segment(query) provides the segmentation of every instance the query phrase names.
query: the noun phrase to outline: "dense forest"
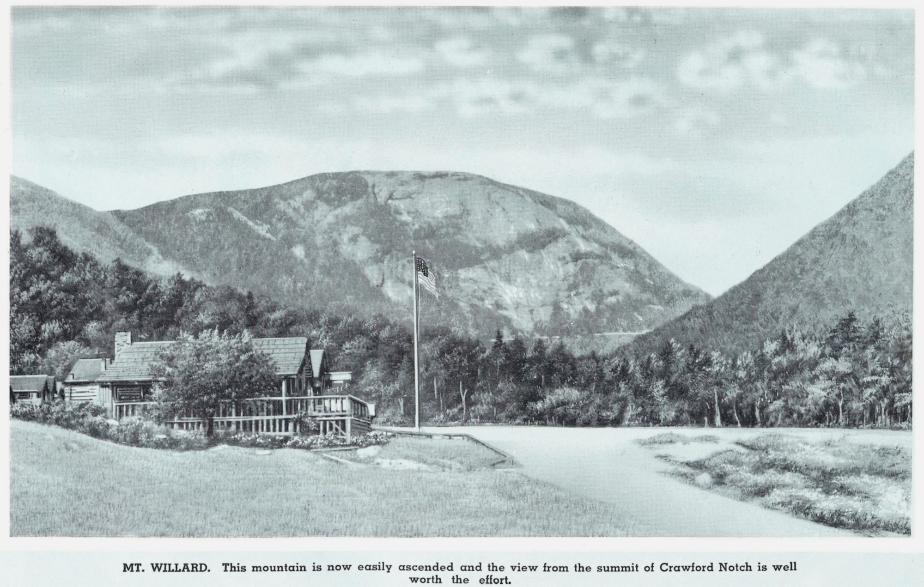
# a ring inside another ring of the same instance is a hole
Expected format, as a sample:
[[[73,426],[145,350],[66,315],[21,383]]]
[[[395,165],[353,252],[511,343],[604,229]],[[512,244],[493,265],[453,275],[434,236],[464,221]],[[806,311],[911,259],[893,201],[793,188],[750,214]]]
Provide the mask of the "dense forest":
[[[550,344],[544,338],[503,337],[499,331],[492,340],[477,340],[442,327],[422,328],[421,417],[427,422],[527,422],[560,425],[849,426],[911,426],[911,317],[902,315],[862,322],[851,311],[822,331],[802,332],[792,326],[756,347],[733,354],[663,341],[656,352],[631,354],[627,351],[576,356],[560,343]],[[255,336],[307,336],[313,345],[326,348],[334,368],[354,371],[354,393],[377,403],[380,423],[409,423],[414,410],[411,334],[400,323],[381,316],[364,319],[312,309],[287,307],[265,297],[223,286],[213,287],[178,274],[167,278],[156,278],[116,260],[106,265],[86,253],[78,254],[63,244],[51,228],[36,227],[27,239],[15,230],[11,236],[11,371],[15,374],[42,372],[63,377],[77,358],[112,354],[113,333],[130,329],[138,340],[162,340],[210,329],[233,333],[247,330]]]

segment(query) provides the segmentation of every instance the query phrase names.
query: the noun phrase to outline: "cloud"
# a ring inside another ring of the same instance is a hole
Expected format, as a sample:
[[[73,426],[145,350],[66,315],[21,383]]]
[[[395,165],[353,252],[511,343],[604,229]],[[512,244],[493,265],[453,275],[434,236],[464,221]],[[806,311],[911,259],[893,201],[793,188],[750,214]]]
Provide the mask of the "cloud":
[[[525,45],[516,55],[517,59],[535,72],[548,73],[565,73],[581,63],[575,48],[575,42],[573,38],[567,35],[555,33],[531,36]]]
[[[428,94],[434,99],[448,98],[461,116],[470,117],[496,113],[517,114],[531,113],[540,108],[574,111],[586,111],[602,119],[630,118],[645,114],[670,103],[662,87],[652,80],[640,77],[615,80],[598,77],[589,77],[565,82],[542,82],[531,80],[506,80],[491,78],[472,79],[460,78],[450,83],[439,86]]]
[[[306,37],[295,32],[280,31],[276,34],[267,35],[259,31],[250,31],[227,36],[219,44],[223,54],[219,57],[209,60],[192,71],[179,77],[191,83],[215,83],[220,85],[240,83],[244,85],[265,86],[275,86],[279,80],[290,76],[295,72],[293,68],[294,60],[303,53],[317,49],[306,41]]]
[[[582,79],[565,81],[497,78],[493,77],[460,77],[453,80],[398,93],[379,93],[356,96],[348,103],[354,110],[370,113],[413,113],[434,110],[446,104],[463,118],[497,115],[531,115],[541,109],[563,111],[582,111],[601,119],[627,119],[641,116],[672,104],[661,84],[645,77],[633,77],[615,80],[602,77],[587,77]]]
[[[175,75],[172,85],[179,89],[203,91],[219,90],[240,93],[254,93],[266,90],[315,88],[338,79],[374,77],[400,77],[418,74],[426,68],[426,62],[421,56],[397,49],[376,49],[357,52],[325,52],[318,46],[288,41],[283,37],[271,43],[260,45],[232,56],[214,60],[191,72],[181,72]]]
[[[580,81],[572,87],[567,85],[558,88],[558,92],[548,94],[547,101],[553,105],[568,105],[577,109],[589,108],[598,117],[606,119],[619,118],[630,118],[648,113],[667,104],[666,95],[659,84],[647,78],[636,77],[623,80],[613,80],[598,78],[591,78]]]
[[[614,40],[608,39],[597,42],[593,47],[591,51],[594,62],[601,65],[629,69],[633,68],[640,64],[647,53],[642,49],[634,48]]]
[[[536,82],[525,80],[516,81],[492,78],[471,79],[459,78],[449,83],[437,86],[430,94],[436,98],[447,98],[453,103],[457,113],[464,117],[472,117],[490,113],[520,114],[531,111],[535,108],[540,91],[539,86]]]
[[[454,66],[462,68],[468,68],[483,65],[490,59],[492,53],[488,48],[475,45],[472,40],[466,37],[452,37],[435,43],[434,47],[437,53],[448,63]]]
[[[638,7],[605,7],[598,10],[602,19],[607,22],[619,24],[626,24],[634,26],[655,24],[678,25],[683,23],[687,18],[688,9],[663,7],[652,8]]]
[[[535,6],[537,7],[495,7],[490,10],[499,25],[509,27],[521,27],[530,24],[544,21],[548,16],[551,10],[547,7]]]
[[[398,51],[389,52],[384,50],[372,50],[349,54],[326,54],[313,59],[301,61],[298,65],[299,70],[308,74],[316,74],[321,73],[336,76],[361,77],[376,76],[399,76],[417,73],[425,69],[425,62],[421,57]]]
[[[828,89],[832,88],[837,89],[851,86],[865,78],[867,72],[865,66],[860,63],[847,60],[844,55],[841,46],[827,39],[819,38],[809,42],[802,48],[791,53],[795,73],[811,86],[818,88]]]
[[[770,91],[786,87],[795,80],[800,80],[813,88],[826,89],[850,87],[866,77],[868,66],[858,60],[848,59],[841,45],[828,39],[819,38],[809,41],[801,48],[784,55],[767,47],[763,34],[756,31],[740,31],[730,37],[715,42],[702,49],[690,53],[678,64],[677,77],[682,84],[698,90],[727,93],[747,87]]]
[[[677,76],[684,85],[701,90],[729,92],[750,83],[767,90],[784,75],[779,66],[778,58],[766,50],[764,36],[758,31],[740,31],[730,37],[719,40],[700,50],[694,51],[687,55],[678,66]]]

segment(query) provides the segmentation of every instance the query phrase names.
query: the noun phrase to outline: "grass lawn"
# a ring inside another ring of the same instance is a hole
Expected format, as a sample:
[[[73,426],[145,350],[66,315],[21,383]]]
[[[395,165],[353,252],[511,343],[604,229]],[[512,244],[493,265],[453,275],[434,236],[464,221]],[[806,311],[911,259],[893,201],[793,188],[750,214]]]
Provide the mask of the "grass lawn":
[[[122,446],[51,426],[11,420],[11,535],[16,536],[155,536],[188,537],[361,536],[624,536],[618,515],[606,504],[575,497],[550,485],[527,478],[514,469],[500,470],[488,467],[496,455],[470,441],[400,438],[380,450],[350,456],[370,466],[346,466],[309,451],[286,449],[268,451],[222,446],[203,451],[180,452]],[[425,465],[423,470],[376,466],[376,459],[412,461]]]
[[[700,487],[717,491],[834,527],[844,528],[871,535],[892,534],[911,535],[911,452],[904,446],[849,442],[834,438],[812,442],[795,436],[774,433],[738,439],[730,446],[691,453],[684,446],[698,439],[667,432],[639,442],[644,446],[660,449],[662,458],[677,465],[676,475]]]

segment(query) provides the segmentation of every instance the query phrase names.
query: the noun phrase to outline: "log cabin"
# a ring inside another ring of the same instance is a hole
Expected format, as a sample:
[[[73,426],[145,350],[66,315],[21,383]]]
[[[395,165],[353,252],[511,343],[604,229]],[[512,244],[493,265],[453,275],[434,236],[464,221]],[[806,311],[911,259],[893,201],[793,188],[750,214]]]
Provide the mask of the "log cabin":
[[[77,360],[61,383],[63,396],[65,401],[76,402],[89,402],[100,403],[100,384],[98,380],[108,366],[110,359],[106,358],[86,358]]]
[[[27,402],[37,405],[43,402],[53,399],[56,393],[56,386],[55,377],[42,374],[34,375],[18,375],[10,376],[10,395],[11,403],[20,402]]]
[[[275,396],[253,398],[234,403],[228,402],[221,406],[215,425],[218,430],[289,435],[300,433],[303,416],[315,422],[320,433],[336,433],[348,436],[369,432],[375,407],[347,393],[351,372],[336,372],[336,377],[328,370],[324,349],[309,349],[307,337],[286,337],[282,338],[253,338],[252,343],[255,349],[268,355],[274,364],[279,393]],[[176,342],[172,341],[133,341],[131,332],[119,332],[115,334],[114,357],[111,363],[106,364],[96,379],[98,386],[97,402],[107,407],[111,416],[117,419],[139,414],[153,402],[153,389],[156,382],[152,372],[159,353]],[[176,429],[200,429],[204,423],[189,414],[167,423]]]

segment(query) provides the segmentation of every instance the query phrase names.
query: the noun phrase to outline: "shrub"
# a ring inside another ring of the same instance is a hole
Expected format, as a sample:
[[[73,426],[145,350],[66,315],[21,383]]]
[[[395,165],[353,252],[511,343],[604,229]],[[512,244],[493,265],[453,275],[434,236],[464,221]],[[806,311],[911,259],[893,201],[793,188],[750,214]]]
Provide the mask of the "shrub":
[[[796,437],[775,433],[770,433],[748,438],[738,440],[736,444],[755,451],[787,451],[798,448],[804,445],[804,441]]]
[[[697,474],[709,474],[713,487],[719,487],[741,498],[752,499],[765,506],[785,511],[820,523],[867,533],[886,532],[910,534],[910,452],[905,447],[866,445],[840,439],[819,443],[806,442],[794,437],[775,434],[765,434],[749,439],[740,440],[736,443],[747,450],[731,449],[718,452],[705,458],[684,462],[680,475],[693,483]]]
[[[317,435],[320,431],[320,424],[317,419],[310,417],[307,412],[303,413],[299,413],[296,419],[297,429],[304,435]]]
[[[718,443],[720,440],[718,436],[707,434],[700,435],[690,438],[691,442],[708,443]]]
[[[685,444],[690,441],[687,437],[677,433],[671,432],[664,433],[660,433],[650,437],[637,440],[638,443],[644,446],[653,446],[673,444],[681,443]]]
[[[527,405],[527,414],[532,418],[545,421],[550,424],[559,425],[576,425],[581,416],[589,412],[588,400],[582,392],[576,389],[568,387],[563,387],[552,391],[544,398],[538,401],[532,402]]]
[[[94,437],[105,439],[109,438],[110,428],[113,427],[109,419],[103,416],[90,416],[83,420],[81,423],[79,431]]]
[[[138,416],[122,418],[115,430],[116,434],[114,440],[120,443],[134,446],[147,447],[151,447],[159,443],[155,441],[157,437],[165,434],[167,430],[150,421]]]
[[[11,415],[17,419],[55,425],[80,432],[97,438],[137,447],[182,450],[200,450],[208,447],[209,441],[201,431],[191,432],[171,429],[150,419],[149,415],[127,417],[118,422],[105,417],[105,409],[98,405],[87,403],[77,404],[57,401],[36,405],[22,402],[11,405]],[[363,435],[353,436],[349,442],[343,437],[332,434],[289,437],[264,434],[241,433],[231,434],[217,432],[216,436],[220,441],[230,445],[268,449],[285,448],[314,449],[344,447],[362,447],[386,443],[390,435],[383,432],[373,432]]]
[[[172,430],[143,417],[130,417],[118,422],[105,417],[105,408],[91,403],[71,403],[58,400],[37,405],[19,403],[11,405],[11,416],[18,419],[54,425],[73,430],[101,439],[132,446],[151,448],[164,448],[178,450],[196,450],[205,448],[208,444],[202,433],[190,433]]]
[[[15,403],[11,405],[11,416],[15,418],[52,424],[71,429],[76,429],[85,418],[103,416],[106,410],[101,406],[89,402],[77,403],[70,403],[58,400],[53,402],[46,402],[36,405],[24,402]]]
[[[39,407],[30,403],[22,402],[18,402],[11,405],[10,409],[11,417],[27,421],[35,421],[40,420]]]

